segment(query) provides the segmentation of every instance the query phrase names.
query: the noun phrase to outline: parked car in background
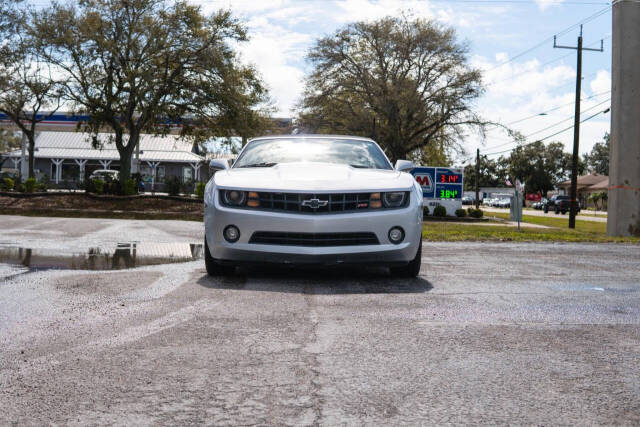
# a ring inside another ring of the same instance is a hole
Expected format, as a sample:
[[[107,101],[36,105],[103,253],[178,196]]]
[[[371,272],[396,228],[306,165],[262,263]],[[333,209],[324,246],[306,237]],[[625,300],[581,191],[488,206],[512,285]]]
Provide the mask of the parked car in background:
[[[119,176],[119,171],[115,170],[101,169],[103,170],[95,170],[89,177],[90,180],[99,179],[106,182],[118,180]]]
[[[539,201],[537,201],[531,204],[531,207],[536,210],[542,210],[544,207],[547,201],[547,199],[545,198],[543,198]]]
[[[464,196],[463,198],[462,196],[462,204],[465,205],[471,205],[473,204],[473,200],[472,198],[468,196]]]
[[[482,204],[485,206],[492,206],[494,202],[494,199],[492,198],[485,198],[484,200],[483,198]]]
[[[508,198],[500,198],[496,203],[496,207],[503,208],[510,208],[510,199]]]
[[[550,198],[544,206],[544,212],[547,213],[551,210],[555,212],[556,214],[560,213],[565,214],[570,210],[570,197],[563,195],[555,195]],[[576,213],[580,213],[580,207],[578,204]]]

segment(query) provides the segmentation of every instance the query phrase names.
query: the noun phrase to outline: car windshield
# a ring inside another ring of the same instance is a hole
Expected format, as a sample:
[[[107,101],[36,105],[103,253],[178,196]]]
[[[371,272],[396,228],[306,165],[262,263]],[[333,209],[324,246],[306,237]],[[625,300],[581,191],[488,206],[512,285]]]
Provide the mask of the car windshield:
[[[267,167],[281,163],[304,162],[322,162],[349,165],[356,168],[379,169],[392,169],[391,165],[380,148],[373,141],[330,138],[278,138],[274,139],[262,139],[250,142],[234,164],[233,168],[254,167]]]

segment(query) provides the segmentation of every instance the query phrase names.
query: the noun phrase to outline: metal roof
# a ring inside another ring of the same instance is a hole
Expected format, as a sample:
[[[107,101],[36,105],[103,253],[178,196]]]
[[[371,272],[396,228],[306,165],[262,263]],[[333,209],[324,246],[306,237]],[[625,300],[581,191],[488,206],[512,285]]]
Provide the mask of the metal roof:
[[[320,134],[286,134],[284,135],[268,135],[252,138],[249,140],[251,141],[263,139],[283,139],[306,138],[316,138],[323,139],[321,138],[334,139],[349,139],[354,140],[373,141],[371,138],[367,137],[344,135]]]
[[[84,133],[74,132],[41,132],[37,134],[35,146],[37,150],[35,154],[35,158],[71,159],[110,160],[119,160],[120,156],[112,139],[114,134],[102,133],[98,134],[98,138],[104,148],[98,149],[92,148],[90,136]],[[140,161],[191,162],[199,162],[205,158],[192,152],[192,142],[173,135],[164,136],[140,135]],[[21,151],[17,150],[9,153],[9,157],[21,157]]]

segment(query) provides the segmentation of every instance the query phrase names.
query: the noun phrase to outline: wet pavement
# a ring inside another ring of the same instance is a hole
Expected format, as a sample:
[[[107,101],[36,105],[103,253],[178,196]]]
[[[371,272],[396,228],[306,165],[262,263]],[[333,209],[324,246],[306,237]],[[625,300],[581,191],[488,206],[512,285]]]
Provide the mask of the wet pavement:
[[[208,278],[202,260],[111,270],[38,269],[13,262],[0,268],[0,424],[294,424],[298,425],[371,424],[640,424],[640,246],[591,244],[424,243],[422,271],[418,279],[393,279],[386,269],[248,269],[228,278]],[[145,244],[182,246],[184,255],[202,241],[202,223],[169,221],[81,220],[2,217],[2,244],[42,251],[54,250],[85,255],[90,247],[114,254],[119,242],[136,242],[136,258]]]
[[[92,247],[84,252],[66,252],[64,248],[56,249],[33,249],[0,245],[0,264],[25,267],[31,271],[47,269],[97,270],[112,270],[129,269],[149,265],[166,264],[198,260],[203,258],[203,244],[187,243],[155,243],[133,242],[121,242],[109,247]]]

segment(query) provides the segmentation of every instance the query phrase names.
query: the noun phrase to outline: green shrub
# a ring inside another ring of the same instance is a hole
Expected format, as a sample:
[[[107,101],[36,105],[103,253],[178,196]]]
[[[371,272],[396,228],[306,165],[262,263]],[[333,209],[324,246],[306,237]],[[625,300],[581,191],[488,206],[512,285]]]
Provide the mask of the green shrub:
[[[169,177],[166,182],[166,187],[167,193],[171,196],[177,196],[180,192],[180,186],[181,188],[180,182],[177,177]]]
[[[105,185],[104,181],[100,179],[92,179],[94,180],[89,180],[87,183],[86,191],[92,193],[98,194],[99,195],[103,194]]]
[[[5,191],[10,191],[14,188],[15,184],[14,180],[10,178],[4,178],[3,182],[2,183],[2,190]]]
[[[46,192],[48,188],[47,187],[47,186],[43,181],[36,186],[36,191],[41,192]]]
[[[480,209],[474,209],[469,212],[469,215],[474,218],[482,218],[483,216],[483,211]]]
[[[447,215],[446,209],[445,207],[441,205],[437,205],[434,209],[433,214],[434,216],[439,217],[446,217]]]
[[[133,179],[127,179],[129,180],[125,181],[124,188],[124,194],[127,195],[132,195],[136,194],[136,181]]]
[[[430,213],[429,207],[427,206],[423,206],[423,216],[428,216]]]
[[[35,178],[33,177],[29,177],[25,182],[25,190],[27,193],[31,193],[34,192],[37,182]]]
[[[468,212],[464,209],[458,209],[455,211],[455,215],[458,217],[466,217],[467,213]]]
[[[197,197],[197,198],[202,200],[204,197],[205,187],[205,183],[203,182],[198,182],[197,184],[196,182],[195,193]]]

